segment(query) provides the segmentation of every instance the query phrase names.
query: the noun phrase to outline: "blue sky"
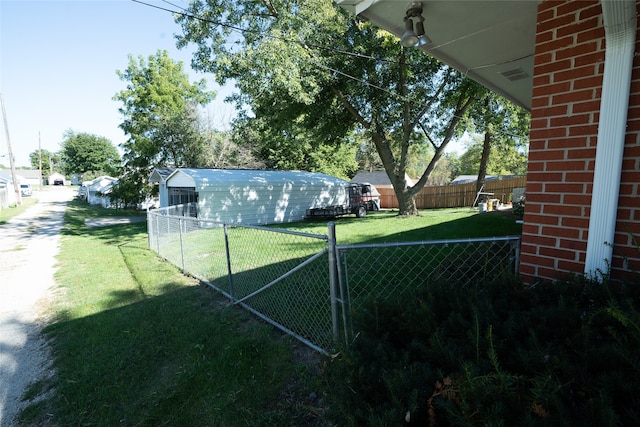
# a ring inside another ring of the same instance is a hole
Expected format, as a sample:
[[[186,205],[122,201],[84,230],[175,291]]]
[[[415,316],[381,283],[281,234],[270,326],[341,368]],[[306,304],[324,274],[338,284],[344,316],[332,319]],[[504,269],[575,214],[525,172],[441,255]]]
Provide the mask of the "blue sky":
[[[170,13],[127,0],[92,0],[58,1],[0,0],[0,90],[4,100],[10,139],[17,166],[30,166],[28,154],[38,149],[39,133],[42,150],[59,151],[65,129],[107,137],[116,146],[125,141],[125,136],[118,126],[123,120],[117,109],[122,105],[111,98],[125,87],[126,83],[117,78],[116,70],[124,71],[128,63],[128,54],[150,56],[160,49],[168,51],[171,58],[182,62],[192,81],[206,78],[208,90],[217,90],[218,95],[207,111],[215,127],[221,130],[229,129],[229,123],[233,116],[233,107],[221,101],[233,90],[230,86],[219,88],[211,75],[193,72],[190,66],[192,48],[177,50],[174,35],[181,32]],[[0,119],[0,165],[9,165],[5,123]],[[145,2],[167,8],[174,8],[167,3],[159,0],[145,0]],[[186,6],[186,0],[173,0],[177,6]]]

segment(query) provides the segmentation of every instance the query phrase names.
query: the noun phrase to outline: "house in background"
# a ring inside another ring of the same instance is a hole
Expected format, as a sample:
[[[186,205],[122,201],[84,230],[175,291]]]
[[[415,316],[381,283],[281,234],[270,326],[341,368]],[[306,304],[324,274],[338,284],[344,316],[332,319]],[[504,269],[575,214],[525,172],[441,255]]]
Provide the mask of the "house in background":
[[[349,203],[346,188],[348,182],[325,174],[299,171],[287,171],[216,169],[195,169],[181,168],[173,169],[159,168],[150,175],[149,181],[161,185],[159,192],[161,208],[188,203],[197,203],[199,218],[229,223],[248,224],[267,224],[299,221],[303,220],[307,209]]]
[[[95,205],[99,205],[106,208],[111,207],[110,195],[113,185],[117,182],[117,178],[106,176],[101,176],[90,181],[85,181],[82,185],[86,187],[87,194],[86,196],[88,204]]]
[[[334,0],[337,4],[401,38],[405,30],[405,18],[409,7],[419,7],[430,43],[417,48],[436,57],[489,88],[531,111],[530,141],[520,265],[520,273],[527,280],[546,279],[553,280],[563,273],[597,275],[610,272],[612,279],[622,279],[640,270],[640,253],[635,242],[640,234],[640,79],[640,58],[637,54],[638,3],[626,0],[576,1],[434,1],[404,2],[392,0]]]
[[[369,172],[363,171],[359,171],[351,180],[351,182],[358,183],[368,183],[373,185],[377,188],[384,188],[393,189],[391,182],[388,177],[387,173],[384,171],[375,171]],[[409,187],[416,183],[416,180],[411,179],[406,173],[405,176],[405,181]]]
[[[27,169],[16,169],[16,175],[17,179],[20,183],[29,184],[35,188],[39,188],[40,184],[40,174],[39,170]],[[10,178],[12,174],[10,169],[0,169],[0,174]]]
[[[16,195],[11,178],[6,176],[0,172],[0,210],[5,209],[14,204],[15,204]]]

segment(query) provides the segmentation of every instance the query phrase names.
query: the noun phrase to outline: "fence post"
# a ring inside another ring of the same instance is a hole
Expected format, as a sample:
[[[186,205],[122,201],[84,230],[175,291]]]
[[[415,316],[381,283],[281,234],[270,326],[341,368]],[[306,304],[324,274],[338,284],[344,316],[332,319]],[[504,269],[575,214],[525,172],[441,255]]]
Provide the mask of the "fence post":
[[[226,257],[227,263],[228,274],[229,286],[229,293],[232,302],[235,302],[234,288],[233,284],[233,280],[231,264],[229,244],[228,231],[226,222],[223,226],[225,242]]]
[[[328,222],[328,250],[330,289],[331,310],[332,318],[332,323],[334,339],[336,343],[338,342],[339,332],[338,291],[337,262],[336,245],[335,226],[335,222]]]
[[[148,242],[148,246],[151,250],[152,248],[152,236],[153,230],[152,217],[149,209],[147,209],[147,224]]]
[[[183,234],[183,226],[185,222],[184,218],[179,218],[179,233],[180,241],[181,257],[182,271],[186,273],[185,256],[185,252]]]
[[[160,225],[159,221],[160,215],[156,214],[155,217],[155,224],[154,231],[156,238],[157,252],[160,256],[160,230],[159,232]]]

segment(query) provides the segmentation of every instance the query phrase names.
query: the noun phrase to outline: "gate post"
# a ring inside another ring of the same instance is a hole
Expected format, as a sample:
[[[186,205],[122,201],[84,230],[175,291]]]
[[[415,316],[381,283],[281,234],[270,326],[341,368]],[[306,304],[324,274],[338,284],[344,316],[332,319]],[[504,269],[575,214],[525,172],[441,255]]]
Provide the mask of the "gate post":
[[[335,222],[328,222],[328,250],[329,268],[330,290],[331,309],[332,319],[332,324],[334,339],[336,343],[338,342],[339,332],[338,289],[337,264],[336,244],[335,227]]]
[[[227,266],[228,277],[229,289],[229,293],[231,301],[234,302],[236,301],[234,290],[233,277],[231,263],[231,256],[230,252],[229,243],[228,228],[226,222],[223,225],[224,236],[225,242],[225,247]]]

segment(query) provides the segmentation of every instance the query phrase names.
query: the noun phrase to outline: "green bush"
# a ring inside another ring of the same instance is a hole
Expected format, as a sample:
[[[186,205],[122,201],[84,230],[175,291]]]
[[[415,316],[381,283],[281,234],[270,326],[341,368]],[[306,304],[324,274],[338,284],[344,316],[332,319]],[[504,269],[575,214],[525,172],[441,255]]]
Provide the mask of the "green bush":
[[[328,362],[325,372],[330,419],[338,425],[352,425],[529,426],[640,425],[640,398],[636,392],[640,379],[640,288],[634,284],[623,286],[604,285],[581,280],[528,286],[515,280],[472,286],[443,283],[426,286],[404,301],[390,303],[370,302],[368,309],[357,316],[354,329],[360,332],[350,347]]]
[[[523,197],[518,200],[513,202],[512,207],[512,213],[515,215],[519,217],[523,217],[524,213],[525,205],[526,202],[524,197]]]

